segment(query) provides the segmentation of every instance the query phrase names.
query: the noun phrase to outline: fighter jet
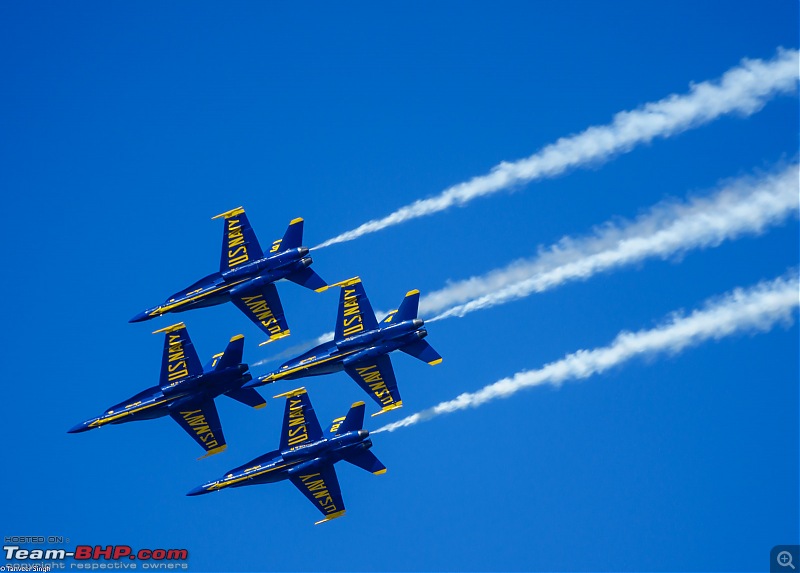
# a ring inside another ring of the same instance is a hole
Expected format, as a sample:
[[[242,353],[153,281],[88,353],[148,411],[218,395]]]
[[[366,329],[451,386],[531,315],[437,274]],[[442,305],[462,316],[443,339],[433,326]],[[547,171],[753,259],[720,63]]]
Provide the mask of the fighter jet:
[[[427,335],[423,320],[418,318],[419,290],[408,291],[398,310],[390,312],[379,325],[359,277],[355,277],[334,285],[341,287],[339,306],[334,339],[315,347],[292,360],[285,362],[278,370],[247,383],[244,387],[255,387],[283,379],[294,379],[331,373],[343,370],[382,408],[375,415],[402,407],[402,402],[388,352],[400,350],[431,365],[442,363],[442,358],[424,339]]]
[[[102,414],[74,426],[68,433],[78,433],[108,425],[157,418],[170,415],[206,452],[200,459],[226,450],[226,444],[214,399],[223,394],[246,405],[257,409],[265,406],[266,402],[255,389],[242,389],[243,384],[253,379],[246,364],[242,363],[244,337],[240,335],[232,337],[224,352],[214,355],[205,367],[201,366],[198,356],[184,324],[180,323],[153,332],[166,332],[159,385],[147,389],[108,409]]]
[[[196,308],[218,305],[230,300],[269,337],[263,344],[288,336],[290,332],[276,287],[273,283],[281,279],[286,279],[317,292],[322,292],[328,288],[324,280],[310,268],[313,259],[306,257],[310,250],[302,246],[303,218],[297,218],[291,221],[282,239],[274,241],[265,256],[242,206],[211,218],[224,218],[225,222],[219,272],[207,276],[183,290],[173,295],[163,304],[144,311],[133,317],[129,322],[141,322],[171,312],[181,312]]]
[[[345,417],[335,419],[329,432],[324,436],[305,389],[301,388],[276,396],[287,398],[285,408],[279,448],[227,472],[223,477],[195,488],[186,494],[192,496],[218,491],[225,488],[270,483],[289,479],[324,516],[316,525],[345,515],[345,508],[334,465],[337,461],[344,460],[376,475],[385,474],[386,468],[369,449],[373,446],[368,431],[363,429],[365,407],[363,402],[354,403]]]

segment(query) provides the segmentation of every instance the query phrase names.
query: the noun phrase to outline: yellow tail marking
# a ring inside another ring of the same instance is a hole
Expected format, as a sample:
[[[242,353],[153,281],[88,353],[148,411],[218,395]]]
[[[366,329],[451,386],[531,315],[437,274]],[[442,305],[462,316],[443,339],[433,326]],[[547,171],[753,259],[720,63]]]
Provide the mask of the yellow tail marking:
[[[233,336],[230,340],[230,342],[233,342],[237,340],[245,338],[244,337],[244,335],[240,334]]]
[[[360,401],[357,402],[352,404],[351,407],[352,408],[360,406],[364,406],[366,402]]]
[[[217,215],[211,218],[213,220],[219,218],[228,218],[245,212],[243,208],[240,206],[236,208]]]
[[[183,322],[179,322],[179,323],[168,326],[159,330],[153,331],[153,334],[162,333],[167,333],[187,328]]]
[[[419,294],[421,292],[417,289],[413,289],[413,290],[407,292],[405,296],[408,297],[410,296]]]
[[[386,473],[387,471],[387,469],[385,468],[372,473],[375,475],[381,475]]]
[[[293,225],[298,223],[302,223],[304,220],[301,216],[290,221],[290,225]]]
[[[439,364],[442,363],[443,359],[441,358],[428,362],[428,364],[434,366]]]

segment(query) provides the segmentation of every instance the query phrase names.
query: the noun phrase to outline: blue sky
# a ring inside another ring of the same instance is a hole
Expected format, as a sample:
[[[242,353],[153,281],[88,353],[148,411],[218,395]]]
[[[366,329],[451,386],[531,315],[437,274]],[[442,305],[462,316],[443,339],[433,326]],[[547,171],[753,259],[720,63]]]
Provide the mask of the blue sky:
[[[798,329],[785,322],[766,333],[734,335],[665,357],[637,360],[577,383],[530,389],[509,398],[374,437],[374,451],[390,471],[379,478],[353,467],[337,466],[348,515],[315,528],[316,512],[288,482],[189,499],[185,491],[277,446],[283,403],[270,397],[295,387],[286,382],[263,389],[269,406],[256,412],[223,397],[217,401],[229,449],[200,462],[196,445],[169,419],[123,425],[81,435],[66,435],[67,428],[157,382],[162,338],[149,332],[172,323],[169,317],[137,325],[126,320],[217,268],[222,225],[211,216],[243,204],[263,245],[280,237],[291,218],[303,216],[309,247],[554,142],[627,111],[720,76],[745,58],[771,59],[779,46],[798,49],[798,6],[792,2],[719,4],[711,1],[661,4],[564,2],[331,4],[187,3],[119,5],[5,2],[0,8],[3,90],[0,147],[3,199],[5,398],[0,407],[7,435],[2,535],[65,535],[74,543],[189,548],[192,570],[362,571],[763,570],[773,544],[798,543]],[[607,221],[634,217],[662,200],[706,193],[724,181],[797,159],[797,96],[777,96],[749,118],[731,114],[672,138],[656,140],[620,156],[315,252],[315,269],[330,282],[360,274],[375,309],[392,309],[412,287],[426,293],[535,254],[537,247],[582,234]],[[784,274],[798,264],[798,222],[794,216],[764,233],[663,260],[650,260],[494,308],[429,325],[429,340],[446,360],[434,369],[403,355],[392,356],[405,408],[369,422],[369,430],[577,350],[608,345],[620,331],[652,328],[675,310],[696,308],[711,297]],[[202,359],[220,351],[233,334],[245,334],[245,359],[252,364],[333,329],[337,293],[316,294],[283,282],[279,287],[293,337],[260,349],[261,333],[230,304],[182,315]],[[343,373],[306,382],[321,422],[342,415],[362,394]]]

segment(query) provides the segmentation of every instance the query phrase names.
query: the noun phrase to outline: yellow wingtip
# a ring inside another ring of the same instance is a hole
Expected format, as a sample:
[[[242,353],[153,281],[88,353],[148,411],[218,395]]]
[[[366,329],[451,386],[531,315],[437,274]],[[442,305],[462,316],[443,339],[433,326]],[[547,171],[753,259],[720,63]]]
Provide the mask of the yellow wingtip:
[[[439,364],[442,363],[443,359],[441,358],[428,362],[429,365],[434,366]]]
[[[410,296],[419,294],[421,292],[417,289],[413,289],[413,290],[408,291],[405,296],[408,297]]]
[[[346,510],[341,510],[341,511],[333,513],[327,516],[323,519],[319,521],[315,522],[315,525],[319,525],[319,524],[327,522],[342,516],[346,513]]]
[[[344,287],[359,283],[361,280],[359,276],[356,276],[330,285],[328,286],[335,287]]]
[[[224,451],[227,449],[227,444],[208,450],[206,454],[196,459],[200,460]]]
[[[375,475],[382,475],[386,473],[387,471],[387,469],[385,468],[372,473]]]
[[[265,408],[267,404],[266,405],[266,402],[255,406],[254,405],[254,409],[261,409]]]
[[[162,333],[167,333],[186,328],[185,324],[182,322],[181,322],[153,331],[153,334]]]
[[[258,345],[263,346],[289,336],[290,336],[290,330],[288,329],[280,333],[271,337],[263,342]]]
[[[321,293],[329,289],[329,285],[326,285],[315,290],[316,293]]]
[[[371,418],[388,412],[402,407],[402,400],[391,405],[384,407],[379,411],[371,415]]]
[[[213,217],[212,216],[212,220],[220,218],[228,218],[237,214],[244,213],[244,209],[240,206],[230,210],[219,214]]]
[[[298,223],[302,223],[304,220],[301,216],[290,221],[290,225],[293,225]]]
[[[293,396],[300,395],[306,393],[306,389],[303,387],[301,387],[284,393],[282,393],[274,396],[275,399],[285,397],[287,398]]]

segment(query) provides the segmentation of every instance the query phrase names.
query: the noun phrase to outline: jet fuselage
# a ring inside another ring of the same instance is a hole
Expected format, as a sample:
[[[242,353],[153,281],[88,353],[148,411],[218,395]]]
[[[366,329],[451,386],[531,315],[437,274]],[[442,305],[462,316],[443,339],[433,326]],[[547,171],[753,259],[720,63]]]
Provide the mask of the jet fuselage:
[[[181,312],[193,309],[217,305],[230,301],[235,296],[246,296],[251,293],[255,293],[262,287],[282,279],[291,274],[304,269],[312,264],[312,259],[306,256],[309,250],[303,246],[243,264],[225,272],[213,273],[169,297],[163,304],[146,310],[133,317],[129,322],[142,322],[172,312]]]
[[[257,386],[283,379],[295,379],[332,373],[342,371],[345,367],[360,361],[386,354],[427,337],[427,332],[423,327],[424,321],[417,318],[359,333],[339,341],[329,341],[315,347],[294,359],[286,362],[277,370],[245,385],[245,387]]]
[[[224,477],[199,486],[190,491],[187,495],[192,496],[208,493],[226,488],[277,482],[302,474],[313,473],[323,466],[334,464],[349,455],[360,450],[368,450],[373,446],[368,431],[362,429],[306,443],[284,451],[277,450],[269,452],[249,462],[226,473]]]
[[[224,393],[241,387],[252,378],[245,363],[218,371],[211,371],[162,386],[155,386],[147,389],[122,402],[111,407],[99,416],[87,420],[72,427],[68,433],[78,433],[101,427],[108,424],[118,424],[133,421],[159,418],[177,411],[188,404],[202,402],[208,399],[213,399]]]

